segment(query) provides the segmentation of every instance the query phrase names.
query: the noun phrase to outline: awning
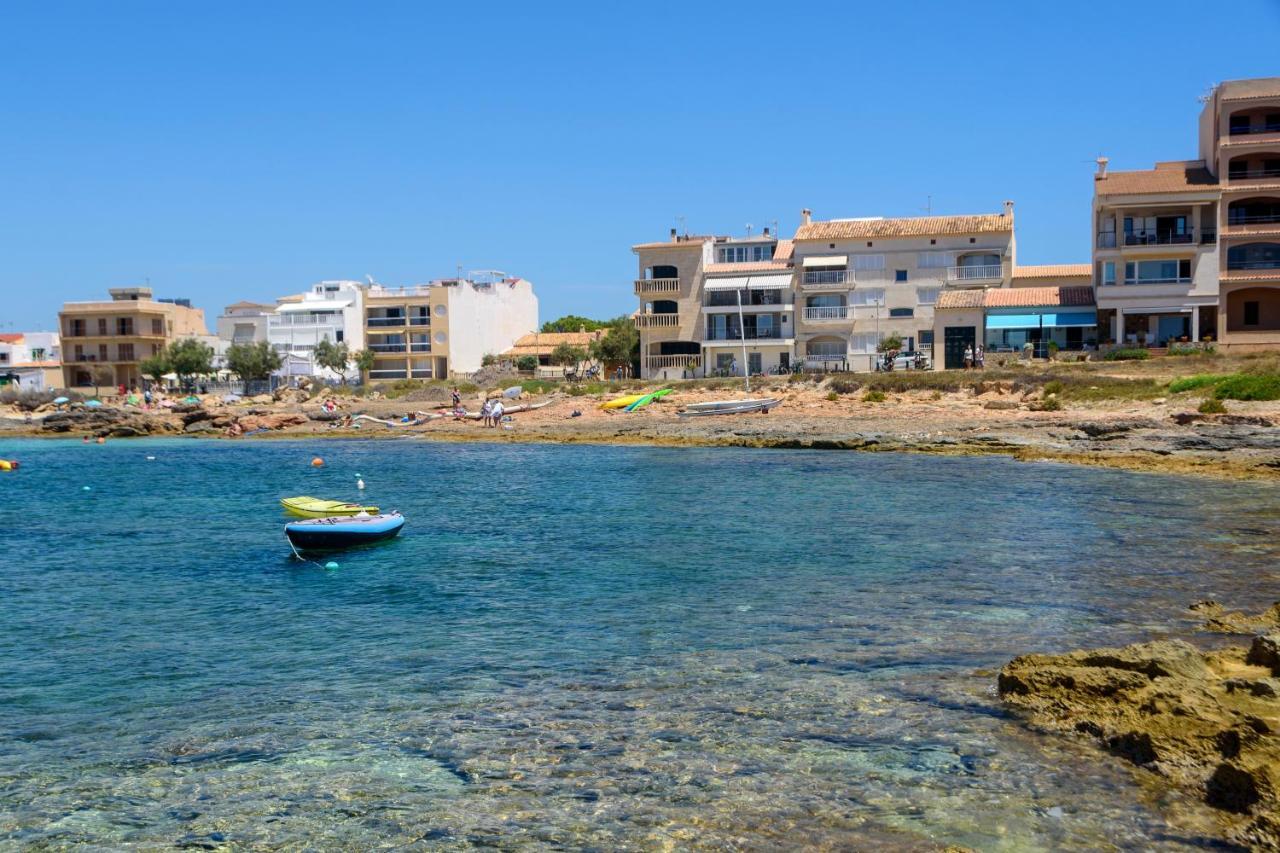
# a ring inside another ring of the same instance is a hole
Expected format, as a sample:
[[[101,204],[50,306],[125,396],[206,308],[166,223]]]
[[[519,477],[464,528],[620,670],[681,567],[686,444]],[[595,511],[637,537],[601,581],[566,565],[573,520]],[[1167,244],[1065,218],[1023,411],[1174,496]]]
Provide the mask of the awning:
[[[1085,312],[1050,312],[1026,314],[988,315],[986,319],[986,328],[991,329],[1007,329],[1081,327],[1095,326],[1097,322],[1095,310]]]
[[[704,283],[704,290],[714,291],[746,289],[750,278],[746,276],[740,276],[738,277],[714,278],[707,278]]]
[[[748,289],[755,290],[778,289],[785,289],[791,286],[791,273],[783,273],[781,274],[761,274],[749,276],[749,282]]]
[[[804,268],[819,267],[847,267],[848,261],[847,256],[810,256],[803,259],[802,265]]]

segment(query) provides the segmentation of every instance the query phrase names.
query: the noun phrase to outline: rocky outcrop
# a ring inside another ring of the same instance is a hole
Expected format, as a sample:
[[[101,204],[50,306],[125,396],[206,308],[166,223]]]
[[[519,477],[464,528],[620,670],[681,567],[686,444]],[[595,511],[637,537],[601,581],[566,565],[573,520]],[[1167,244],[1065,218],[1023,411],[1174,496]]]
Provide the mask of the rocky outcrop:
[[[306,423],[308,418],[304,415],[295,413],[277,413],[275,414],[249,415],[238,418],[238,423],[241,429],[246,432],[262,429],[271,430],[277,430]]]
[[[1256,638],[1248,650],[1240,647],[1204,653],[1185,642],[1173,640],[1058,655],[1027,655],[1014,659],[999,673],[998,690],[1004,701],[1026,713],[1033,724],[1052,731],[1080,733],[1095,737],[1107,750],[1197,793],[1222,812],[1225,833],[1235,841],[1262,849],[1280,849],[1280,700],[1276,676],[1280,674],[1280,634]]]
[[[1209,600],[1193,604],[1190,610],[1208,617],[1203,629],[1220,633],[1239,634],[1252,634],[1269,632],[1280,629],[1280,602],[1276,602],[1260,614],[1252,615],[1237,611],[1227,612],[1219,602]]]
[[[97,436],[116,437],[135,437],[170,433],[180,429],[182,425],[161,417],[150,416],[142,412],[105,407],[75,409],[63,412],[57,412],[47,415],[41,424],[41,429],[46,432],[59,433],[85,433]]]

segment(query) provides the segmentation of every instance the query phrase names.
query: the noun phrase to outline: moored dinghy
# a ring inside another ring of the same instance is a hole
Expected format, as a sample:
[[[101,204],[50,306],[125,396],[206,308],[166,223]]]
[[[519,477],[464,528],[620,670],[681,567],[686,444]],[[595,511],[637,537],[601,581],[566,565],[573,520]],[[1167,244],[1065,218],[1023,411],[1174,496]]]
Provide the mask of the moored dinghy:
[[[782,402],[774,397],[764,399],[747,399],[690,404],[676,414],[682,417],[722,415],[759,412],[766,413],[771,409],[776,407]]]
[[[399,533],[404,524],[404,518],[397,511],[388,514],[322,518],[291,522],[285,525],[285,535],[296,550],[326,550],[344,548],[373,543],[393,538]]]
[[[357,504],[323,499],[307,496],[296,496],[281,499],[280,504],[291,514],[307,518],[322,518],[338,516],[354,516],[362,512],[372,515],[379,513],[379,508],[375,506],[364,506]]]

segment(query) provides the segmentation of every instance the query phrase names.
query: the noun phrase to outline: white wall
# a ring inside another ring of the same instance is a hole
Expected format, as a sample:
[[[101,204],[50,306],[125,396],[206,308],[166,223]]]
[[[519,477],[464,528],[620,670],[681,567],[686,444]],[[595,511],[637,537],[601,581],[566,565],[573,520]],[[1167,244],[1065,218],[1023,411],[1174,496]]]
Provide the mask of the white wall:
[[[447,286],[448,336],[447,347],[451,371],[467,373],[479,370],[484,355],[500,353],[512,347],[517,339],[538,329],[538,302],[530,282],[520,279],[514,282],[502,281],[489,285],[477,285],[467,282]]]

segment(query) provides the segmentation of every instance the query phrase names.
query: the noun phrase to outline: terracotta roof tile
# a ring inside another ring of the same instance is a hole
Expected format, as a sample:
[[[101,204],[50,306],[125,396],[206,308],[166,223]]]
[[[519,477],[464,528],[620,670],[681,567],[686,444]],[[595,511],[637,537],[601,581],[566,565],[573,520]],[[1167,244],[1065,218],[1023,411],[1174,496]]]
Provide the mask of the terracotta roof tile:
[[[779,239],[776,245],[773,261],[789,261],[793,259],[794,244],[792,240],[788,239]]]
[[[1011,232],[1013,228],[1013,218],[1004,214],[967,215],[822,221],[800,226],[795,235],[795,240],[823,240],[928,236]]]
[[[1088,278],[1092,276],[1092,266],[1088,263],[1080,264],[1025,265],[1020,265],[1015,268],[1012,277],[1013,279],[1028,278],[1050,278],[1083,277]]]
[[[1095,304],[1092,286],[1063,286],[1057,287],[993,288],[985,289],[944,291],[938,298],[935,309],[1033,307],[1087,307]]]
[[[1220,84],[1221,100],[1239,100],[1280,96],[1280,77],[1270,77],[1229,81],[1225,81]]]
[[[780,262],[776,260],[772,261],[706,264],[703,271],[708,274],[723,273],[758,272],[774,271],[785,272],[791,268],[787,262]]]
[[[20,343],[24,338],[24,334],[20,333],[5,333],[0,335],[0,342],[5,343]]]
[[[1095,178],[1095,191],[1097,195],[1145,194],[1188,192],[1217,188],[1218,183],[1204,166],[1203,161],[1177,161],[1156,164],[1156,168],[1149,170],[1110,172],[1104,177]]]
[[[935,305],[935,309],[953,309],[982,307],[984,303],[984,294],[983,290],[959,290],[945,291],[938,296]]]
[[[1280,269],[1271,269],[1269,270],[1247,270],[1227,271],[1220,273],[1220,281],[1225,282],[1276,281],[1280,281]]]
[[[591,343],[604,335],[603,330],[588,332],[554,333],[530,333],[519,338],[511,348],[503,352],[502,355],[516,357],[524,355],[550,355],[555,348],[562,344],[585,348]]]

